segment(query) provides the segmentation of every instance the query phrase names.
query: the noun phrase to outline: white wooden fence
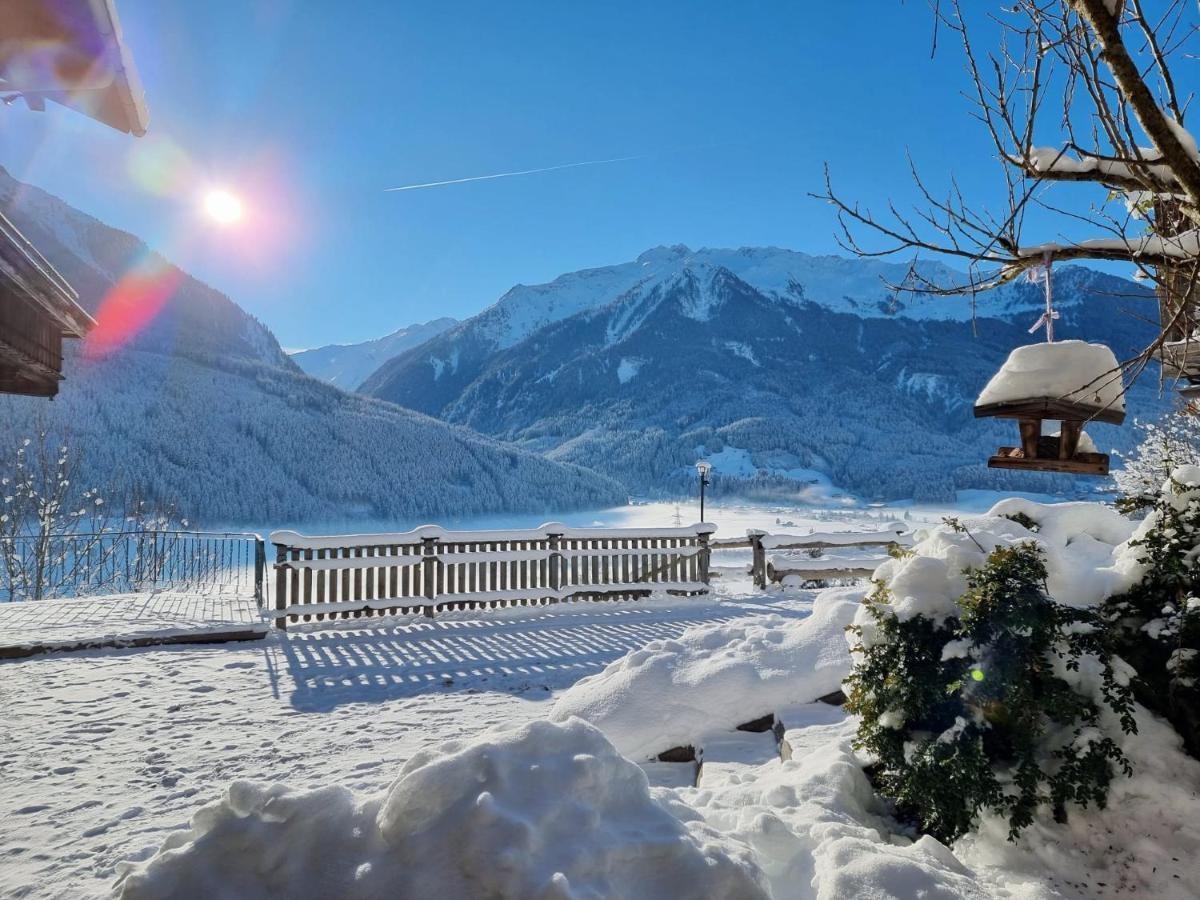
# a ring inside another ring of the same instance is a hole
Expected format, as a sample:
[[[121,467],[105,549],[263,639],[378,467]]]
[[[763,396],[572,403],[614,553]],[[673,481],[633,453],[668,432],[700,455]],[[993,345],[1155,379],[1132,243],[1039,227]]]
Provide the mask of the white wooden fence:
[[[309,536],[290,531],[273,532],[270,539],[275,546],[273,619],[281,629],[291,622],[417,612],[433,617],[435,609],[537,605],[571,600],[632,599],[658,591],[687,595],[708,592],[709,541],[714,525],[651,529],[578,529],[551,522],[536,529],[501,531],[451,531],[427,525],[407,533]]]
[[[886,552],[894,546],[909,546],[913,541],[903,525],[898,525],[874,532],[846,532],[814,533],[806,535],[776,534],[752,530],[743,538],[711,540],[711,550],[750,548],[753,555],[750,571],[757,586],[761,588],[792,575],[807,580],[868,578],[878,566],[889,558]],[[867,555],[824,555],[829,551],[844,550],[848,548],[882,548],[884,552]],[[789,556],[789,551],[805,551],[804,557]]]

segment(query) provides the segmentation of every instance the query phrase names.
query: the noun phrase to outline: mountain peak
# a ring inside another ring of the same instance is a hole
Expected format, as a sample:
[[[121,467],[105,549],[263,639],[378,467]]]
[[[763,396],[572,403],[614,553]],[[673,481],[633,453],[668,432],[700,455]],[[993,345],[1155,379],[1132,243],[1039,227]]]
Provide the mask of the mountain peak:
[[[649,249],[638,256],[635,261],[643,264],[652,263],[668,263],[684,259],[692,255],[693,251],[687,246],[683,244],[668,245],[659,246]]]

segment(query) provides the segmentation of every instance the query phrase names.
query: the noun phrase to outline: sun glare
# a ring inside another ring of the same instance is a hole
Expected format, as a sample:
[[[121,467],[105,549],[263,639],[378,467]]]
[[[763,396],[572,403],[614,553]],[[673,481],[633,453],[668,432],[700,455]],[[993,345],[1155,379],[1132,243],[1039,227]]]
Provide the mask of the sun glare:
[[[236,223],[243,217],[244,211],[243,204],[239,197],[224,189],[215,189],[208,192],[204,198],[204,209],[206,213],[212,220],[221,225],[230,225]]]

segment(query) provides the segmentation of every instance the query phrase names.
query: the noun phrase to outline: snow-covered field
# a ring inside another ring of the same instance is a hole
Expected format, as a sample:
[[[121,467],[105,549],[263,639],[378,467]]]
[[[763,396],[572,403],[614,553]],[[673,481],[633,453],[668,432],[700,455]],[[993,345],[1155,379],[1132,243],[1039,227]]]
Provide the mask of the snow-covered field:
[[[1136,777],[1114,782],[1109,810],[1073,811],[1066,826],[1042,820],[1011,845],[1003,822],[985,817],[979,831],[949,848],[898,823],[875,794],[851,743],[857,723],[836,707],[812,702],[838,685],[851,663],[843,628],[857,613],[861,589],[757,593],[743,579],[723,577],[716,596],[452,613],[439,618],[301,627],[254,644],[92,651],[0,663],[4,752],[0,765],[0,896],[76,898],[118,893],[127,900],[162,898],[600,897],[857,898],[1079,898],[1137,896],[1184,900],[1200,896],[1200,764],[1182,754],[1174,732],[1142,710],[1139,735],[1121,738]],[[1046,521],[1052,556],[1100,573],[1132,526],[1091,516],[1079,504]],[[820,510],[812,515],[725,510],[725,537],[754,526],[793,531],[869,526],[897,510],[859,511],[854,522]],[[700,751],[699,781],[691,763],[648,763],[657,753],[687,743]],[[735,731],[733,726],[771,712],[784,735]],[[938,548],[967,540],[946,529],[922,551],[959,558]],[[919,559],[888,575],[929,571],[931,561]],[[941,512],[910,511],[909,520],[937,521]],[[1066,585],[1100,592],[1103,579]]]

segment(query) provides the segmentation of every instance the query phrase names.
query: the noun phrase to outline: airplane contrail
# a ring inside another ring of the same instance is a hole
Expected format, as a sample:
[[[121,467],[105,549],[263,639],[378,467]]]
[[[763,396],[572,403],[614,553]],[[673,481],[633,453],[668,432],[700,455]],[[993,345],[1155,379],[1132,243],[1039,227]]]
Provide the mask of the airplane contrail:
[[[607,164],[644,159],[646,155],[635,155],[608,159],[584,161],[526,170],[467,177],[449,180],[415,184],[386,188],[384,192],[405,191],[472,182],[542,173],[566,169]]]

